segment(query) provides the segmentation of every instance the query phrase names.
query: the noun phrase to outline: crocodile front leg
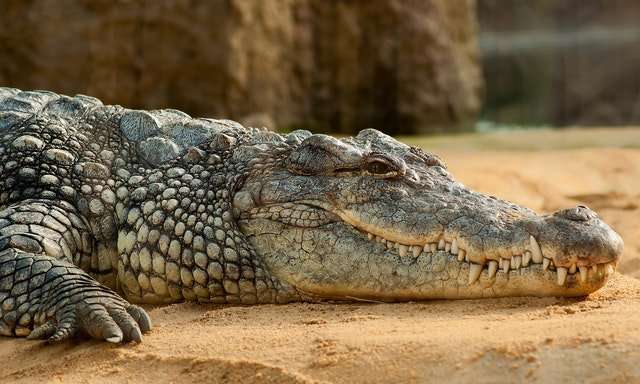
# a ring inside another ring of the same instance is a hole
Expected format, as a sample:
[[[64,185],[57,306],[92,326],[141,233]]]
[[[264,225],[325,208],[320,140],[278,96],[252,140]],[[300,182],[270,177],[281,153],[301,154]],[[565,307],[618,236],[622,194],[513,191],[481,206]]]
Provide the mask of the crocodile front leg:
[[[46,219],[55,218],[56,203],[41,200],[18,203],[0,212],[0,250],[0,334],[8,336],[27,336],[32,339],[46,338],[50,341],[60,341],[80,333],[112,342],[141,341],[142,333],[151,329],[151,321],[143,309],[129,303],[109,288],[99,283],[83,270],[70,263],[71,260],[80,261],[90,247],[80,245],[89,241],[85,232],[73,235],[79,225],[70,229],[71,223],[58,216],[54,223]]]
[[[149,317],[141,308],[130,304],[108,288],[99,284],[85,272],[66,262],[42,255],[36,255],[9,248],[0,254],[0,298],[2,302],[0,313],[0,334],[7,336],[26,336],[30,339],[46,339],[51,342],[60,341],[80,333],[84,333],[92,337],[116,343],[123,341],[141,341],[143,332],[150,330],[151,324]]]

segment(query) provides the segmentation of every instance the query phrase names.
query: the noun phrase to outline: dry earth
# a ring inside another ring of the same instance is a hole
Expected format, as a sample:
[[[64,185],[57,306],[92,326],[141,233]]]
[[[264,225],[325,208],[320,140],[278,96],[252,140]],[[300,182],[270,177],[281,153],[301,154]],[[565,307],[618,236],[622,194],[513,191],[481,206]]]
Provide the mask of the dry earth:
[[[410,140],[442,155],[458,178],[474,188],[521,203],[543,212],[583,202],[598,211],[626,239],[626,251],[618,270],[629,276],[618,275],[603,289],[584,299],[521,298],[469,301],[443,301],[397,304],[303,304],[245,307],[181,304],[149,309],[156,326],[140,345],[115,346],[91,341],[77,341],[50,346],[24,340],[0,339],[0,382],[26,382],[277,383],[333,382],[340,383],[403,382],[466,382],[485,383],[508,382],[640,382],[640,281],[627,276],[640,277],[640,149],[640,130],[524,132],[416,140]]]

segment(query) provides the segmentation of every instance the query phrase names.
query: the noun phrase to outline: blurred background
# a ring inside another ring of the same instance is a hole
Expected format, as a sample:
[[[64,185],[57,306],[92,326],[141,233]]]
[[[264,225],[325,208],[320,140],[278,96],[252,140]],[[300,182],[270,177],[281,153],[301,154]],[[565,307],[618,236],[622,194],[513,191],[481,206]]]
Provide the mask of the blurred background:
[[[640,1],[629,0],[478,0],[477,5],[479,25],[478,41],[486,89],[481,116],[484,120],[505,124],[568,126],[594,126],[631,125],[640,123]]]
[[[633,0],[315,0],[1,0],[0,5],[0,84],[27,89],[47,89],[69,94],[84,93],[100,97],[103,101],[135,108],[177,108],[196,116],[226,117],[283,131],[300,128],[329,132],[351,133],[370,126],[392,134],[432,133],[544,126],[602,126],[638,124],[640,115],[640,2]]]
[[[177,108],[194,116],[231,118],[250,126],[263,126],[284,132],[299,128],[347,135],[371,126],[443,156],[458,179],[478,190],[497,195],[544,212],[583,203],[597,210],[625,238],[626,252],[619,270],[640,278],[640,131],[634,127],[640,125],[640,0],[100,0],[0,0],[0,85],[28,89],[46,89],[66,94],[82,93],[131,108]]]

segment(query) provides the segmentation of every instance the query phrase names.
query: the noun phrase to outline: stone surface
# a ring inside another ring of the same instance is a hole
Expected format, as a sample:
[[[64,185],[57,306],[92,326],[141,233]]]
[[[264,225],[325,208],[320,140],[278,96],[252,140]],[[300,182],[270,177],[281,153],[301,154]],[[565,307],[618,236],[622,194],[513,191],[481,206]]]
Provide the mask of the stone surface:
[[[195,116],[217,116],[238,119],[251,124],[282,128],[300,127],[346,132],[372,127],[391,133],[442,130],[464,125],[478,111],[481,82],[475,47],[474,1],[465,0],[316,1],[300,0],[191,2],[178,0],[157,2],[151,6],[145,1],[70,1],[56,2],[41,0],[32,2],[8,1],[0,3],[0,47],[6,58],[0,62],[0,84],[28,89],[49,89],[70,94],[85,93],[99,97],[105,102],[150,109],[171,106]],[[133,114],[126,119],[131,127],[129,134],[136,139],[154,130],[153,123],[140,114]]]

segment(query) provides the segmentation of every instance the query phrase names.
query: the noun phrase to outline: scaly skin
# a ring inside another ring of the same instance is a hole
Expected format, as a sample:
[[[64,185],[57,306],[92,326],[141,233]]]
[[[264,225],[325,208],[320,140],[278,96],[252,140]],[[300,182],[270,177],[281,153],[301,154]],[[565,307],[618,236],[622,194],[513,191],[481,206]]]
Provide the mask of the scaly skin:
[[[375,130],[365,130],[351,138],[340,140],[299,130],[287,135],[245,128],[229,120],[193,119],[177,110],[139,111],[104,105],[94,98],[0,88],[0,334],[58,341],[81,333],[113,342],[139,340],[152,327],[146,312],[132,303],[169,303],[187,300],[203,302],[249,304],[331,299],[417,300],[435,298],[469,298],[529,295],[579,296],[600,288],[614,269],[623,247],[621,238],[585,206],[541,216],[525,208],[468,190],[452,178],[440,158],[403,144]]]

